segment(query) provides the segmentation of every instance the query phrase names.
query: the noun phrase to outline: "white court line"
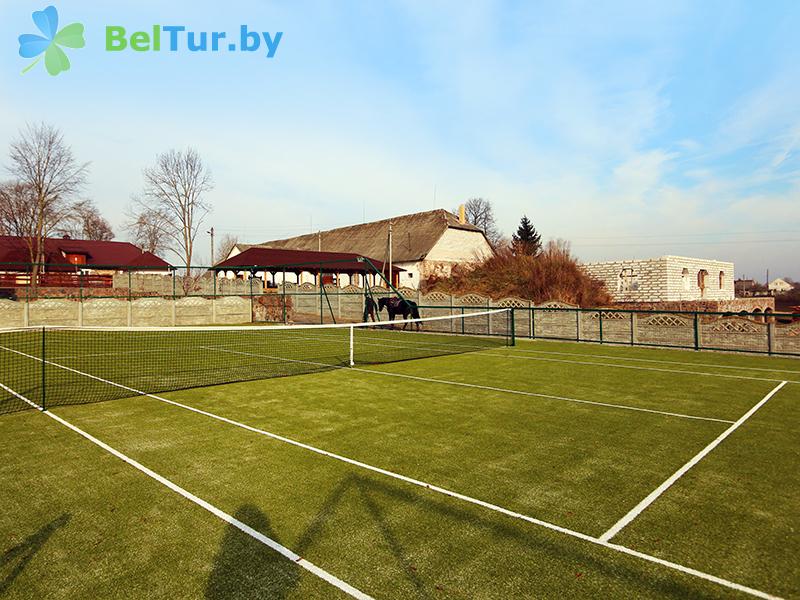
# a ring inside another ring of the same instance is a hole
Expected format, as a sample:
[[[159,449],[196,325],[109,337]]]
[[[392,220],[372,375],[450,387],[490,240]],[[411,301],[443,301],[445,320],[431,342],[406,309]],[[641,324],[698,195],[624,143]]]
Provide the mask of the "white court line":
[[[643,412],[681,418],[724,423],[729,424],[734,422],[729,420],[678,413],[625,405],[578,399],[525,391],[446,380],[411,375],[377,370],[343,366],[296,359],[291,359],[261,354],[231,350],[217,346],[199,346],[205,349],[248,356],[273,359],[289,362],[299,363],[358,372],[408,379],[430,383],[434,383],[510,394],[583,404],[600,406],[611,408]]]
[[[44,409],[41,406],[35,403],[2,383],[0,383],[0,388],[1,388],[14,396],[19,399],[25,402],[31,406],[41,411]]]
[[[371,597],[300,556],[276,541],[264,535],[241,521],[162,476],[121,452],[98,439],[50,411],[44,411],[44,414],[70,429],[111,454],[132,466],[188,500],[192,502],[283,556],[289,560],[352,597],[362,600],[372,600]],[[35,403],[0,383],[0,387],[40,409]]]
[[[738,428],[779,391],[788,383],[784,381],[779,384],[739,419],[673,474],[632,509],[600,537],[601,541],[607,542],[616,535],[633,520],[681,477],[715,448]]]
[[[689,362],[638,358],[622,356],[592,354],[588,353],[575,353],[554,351],[523,349],[515,346],[516,351],[529,353],[558,355],[567,356],[574,356],[586,358],[596,358],[642,362],[661,364],[670,364],[686,366],[715,368],[726,369],[734,369],[744,371],[763,371],[770,372],[800,374],[800,370],[773,369],[764,367],[744,367],[736,365],[723,365],[701,362]],[[655,348],[649,347],[639,347],[636,349],[653,350],[671,350],[680,351],[679,349],[664,347]],[[522,341],[526,343],[532,343],[538,341],[524,338],[517,338],[518,341]],[[577,342],[565,342],[568,343],[579,343]],[[749,358],[759,358],[751,356]]]
[[[166,403],[270,438],[373,472],[398,480],[511,517],[599,546],[675,570],[737,591],[768,600],[783,600],[777,596],[688,567],[650,555],[595,537],[520,513],[456,492],[334,453],[206,411],[155,395],[139,391],[123,385],[49,361],[44,361],[48,364]],[[2,348],[42,362],[40,358],[7,348]]]
[[[781,379],[753,377],[723,373],[717,373],[698,371],[693,371],[678,369],[670,369],[632,365],[628,365],[591,361],[580,361],[564,359],[537,357],[531,356],[516,356],[509,354],[499,354],[483,353],[486,355],[521,360],[531,360],[562,363],[592,366],[605,366],[615,368],[619,368],[669,373],[674,374],[683,374],[707,376],[725,378],[771,382],[781,382]]]

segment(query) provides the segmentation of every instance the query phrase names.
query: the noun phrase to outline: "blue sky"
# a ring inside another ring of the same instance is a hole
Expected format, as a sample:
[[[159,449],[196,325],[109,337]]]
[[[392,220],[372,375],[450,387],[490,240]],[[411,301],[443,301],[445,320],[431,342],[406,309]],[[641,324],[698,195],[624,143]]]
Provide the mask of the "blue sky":
[[[738,276],[800,275],[800,2],[780,2],[444,2],[164,1],[108,2],[65,0],[57,3],[62,26],[75,20],[86,24],[87,47],[68,51],[73,69],[53,78],[42,67],[20,76],[28,61],[18,56],[17,35],[36,31],[30,15],[48,2],[0,2],[0,149],[4,149],[25,122],[45,121],[60,127],[80,160],[92,162],[87,192],[123,239],[124,210],[142,186],[141,172],[161,150],[195,146],[212,169],[216,187],[209,197],[214,209],[206,224],[245,241],[256,242],[437,207],[451,208],[473,195],[493,201],[501,228],[509,235],[525,212],[545,238],[567,238],[581,260],[636,258],[674,254],[734,260]],[[184,25],[193,30],[238,32],[239,26],[284,34],[274,59],[261,53],[104,52],[105,25],[148,30],[154,25]],[[201,258],[208,258],[206,238],[198,240]]]

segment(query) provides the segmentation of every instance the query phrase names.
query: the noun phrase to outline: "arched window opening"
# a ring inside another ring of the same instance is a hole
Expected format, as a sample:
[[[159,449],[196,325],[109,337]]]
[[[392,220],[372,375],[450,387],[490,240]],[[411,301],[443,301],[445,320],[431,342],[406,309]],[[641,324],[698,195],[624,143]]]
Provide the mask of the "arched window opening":
[[[688,291],[690,288],[690,283],[689,272],[688,268],[683,268],[681,277],[684,291]]]
[[[698,270],[697,281],[700,292],[701,298],[704,297],[707,281],[708,272],[704,269]]]
[[[719,274],[719,288],[720,290],[724,289],[725,279],[725,275],[724,271],[720,271]]]

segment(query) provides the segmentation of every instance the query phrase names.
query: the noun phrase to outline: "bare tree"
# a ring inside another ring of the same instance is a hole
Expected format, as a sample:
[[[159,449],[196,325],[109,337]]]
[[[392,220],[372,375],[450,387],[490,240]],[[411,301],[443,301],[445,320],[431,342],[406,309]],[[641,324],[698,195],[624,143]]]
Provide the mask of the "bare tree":
[[[169,248],[169,243],[164,232],[166,218],[158,210],[143,209],[139,208],[139,213],[134,209],[129,210],[128,221],[125,227],[131,240],[143,250],[162,257]]]
[[[0,233],[4,235],[15,236],[23,238],[32,238],[35,225],[35,200],[31,188],[18,182],[7,182],[0,185]]]
[[[483,230],[490,244],[495,248],[501,243],[502,238],[502,234],[497,227],[492,205],[490,201],[483,198],[470,198],[464,205],[466,218],[467,222],[476,226]]]
[[[204,219],[211,207],[204,201],[204,194],[214,188],[211,175],[197,152],[191,148],[184,151],[171,150],[157,156],[155,166],[144,169],[145,184],[142,198],[136,201],[138,205],[135,223],[141,223],[145,230],[152,232],[157,229],[168,247],[182,258],[189,274],[190,273],[195,240]]]
[[[223,236],[218,244],[216,257],[219,262],[227,259],[236,244],[238,244],[238,237],[229,234]]]
[[[72,237],[89,240],[104,241],[111,241],[114,237],[114,233],[109,222],[100,214],[97,208],[91,200],[84,200],[76,204],[73,208],[70,215],[65,219],[65,223],[58,228],[59,231]]]
[[[26,240],[32,265],[32,286],[36,285],[40,264],[43,260],[45,238],[69,217],[75,205],[75,198],[85,184],[89,163],[77,163],[70,148],[64,141],[62,133],[55,127],[42,123],[37,125],[28,125],[10,145],[10,164],[7,169],[15,180],[17,185],[19,208],[27,213],[20,219],[28,225],[18,231]]]

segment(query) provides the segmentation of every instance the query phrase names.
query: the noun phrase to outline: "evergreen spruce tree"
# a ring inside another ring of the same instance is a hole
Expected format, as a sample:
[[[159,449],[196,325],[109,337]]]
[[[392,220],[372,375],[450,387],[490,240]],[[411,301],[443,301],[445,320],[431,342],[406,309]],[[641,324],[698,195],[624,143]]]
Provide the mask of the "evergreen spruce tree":
[[[522,218],[515,234],[512,235],[513,246],[515,254],[525,254],[533,256],[538,255],[542,248],[541,237],[525,214]]]

